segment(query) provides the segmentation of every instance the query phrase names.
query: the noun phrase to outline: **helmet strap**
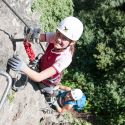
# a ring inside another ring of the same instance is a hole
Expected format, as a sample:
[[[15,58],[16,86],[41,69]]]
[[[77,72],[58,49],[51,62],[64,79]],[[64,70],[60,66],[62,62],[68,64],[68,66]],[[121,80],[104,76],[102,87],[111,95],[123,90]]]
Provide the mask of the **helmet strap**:
[[[69,42],[69,45],[68,43],[67,47],[59,49],[54,48],[54,51],[57,52],[61,52],[66,49],[73,44],[70,44],[73,42]]]
[[[70,46],[70,42],[69,45],[67,47],[59,49],[54,48],[54,51],[59,52],[61,52],[66,49]]]

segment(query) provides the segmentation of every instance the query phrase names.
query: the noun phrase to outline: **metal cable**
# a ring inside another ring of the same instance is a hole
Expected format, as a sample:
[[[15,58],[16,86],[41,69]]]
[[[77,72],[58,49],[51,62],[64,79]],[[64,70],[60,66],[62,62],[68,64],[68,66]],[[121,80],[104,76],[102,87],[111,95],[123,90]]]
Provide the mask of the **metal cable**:
[[[2,0],[8,7],[20,20],[29,28],[30,28],[24,20],[15,12],[5,0]]]

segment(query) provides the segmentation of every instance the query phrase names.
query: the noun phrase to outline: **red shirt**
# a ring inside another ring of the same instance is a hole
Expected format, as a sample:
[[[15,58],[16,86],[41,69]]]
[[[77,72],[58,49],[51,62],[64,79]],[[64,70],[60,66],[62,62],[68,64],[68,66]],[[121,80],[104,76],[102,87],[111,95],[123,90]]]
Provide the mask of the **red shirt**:
[[[52,66],[55,68],[53,65],[54,64],[56,59],[60,54],[54,53],[52,53],[52,50],[54,46],[53,43],[50,43],[44,55],[41,57],[39,66],[40,70],[41,71],[42,71]],[[56,70],[57,71],[56,74],[46,80],[42,81],[43,83],[49,86],[51,85],[55,85],[59,83],[60,83],[61,79],[62,73],[60,73]]]
[[[60,83],[62,76],[62,71],[69,66],[72,60],[72,56],[69,50],[69,48],[68,48],[62,52],[54,52],[52,51],[54,47],[54,44],[53,43],[55,34],[53,33],[49,33],[46,35],[48,44],[49,44],[47,48],[45,53],[44,54],[41,58],[39,64],[40,71],[42,71],[52,66],[54,69],[55,67],[56,73],[56,74],[51,77],[47,79],[42,81],[42,83],[46,84],[48,86],[54,86]]]

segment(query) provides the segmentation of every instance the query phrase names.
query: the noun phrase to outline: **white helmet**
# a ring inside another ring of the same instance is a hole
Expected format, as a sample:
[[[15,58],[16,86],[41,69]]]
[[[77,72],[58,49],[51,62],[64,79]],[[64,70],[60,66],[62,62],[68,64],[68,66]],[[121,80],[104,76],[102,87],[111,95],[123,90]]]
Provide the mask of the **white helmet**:
[[[74,41],[76,41],[81,37],[83,30],[83,25],[81,21],[75,17],[71,16],[69,17],[67,17],[62,21],[61,22],[57,28],[60,32],[68,38]]]
[[[78,100],[82,98],[83,94],[83,92],[79,89],[73,89],[75,90],[71,90],[71,94],[74,100]]]

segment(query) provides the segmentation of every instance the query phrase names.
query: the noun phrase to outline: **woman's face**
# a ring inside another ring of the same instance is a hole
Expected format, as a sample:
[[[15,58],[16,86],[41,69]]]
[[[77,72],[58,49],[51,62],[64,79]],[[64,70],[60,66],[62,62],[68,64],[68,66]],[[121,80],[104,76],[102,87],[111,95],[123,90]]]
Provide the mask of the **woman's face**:
[[[66,100],[74,100],[71,94],[71,92],[68,92],[65,97]]]
[[[68,38],[62,34],[58,31],[57,30],[54,44],[54,48],[59,49],[66,49],[69,45],[70,47],[70,45],[72,41]]]

